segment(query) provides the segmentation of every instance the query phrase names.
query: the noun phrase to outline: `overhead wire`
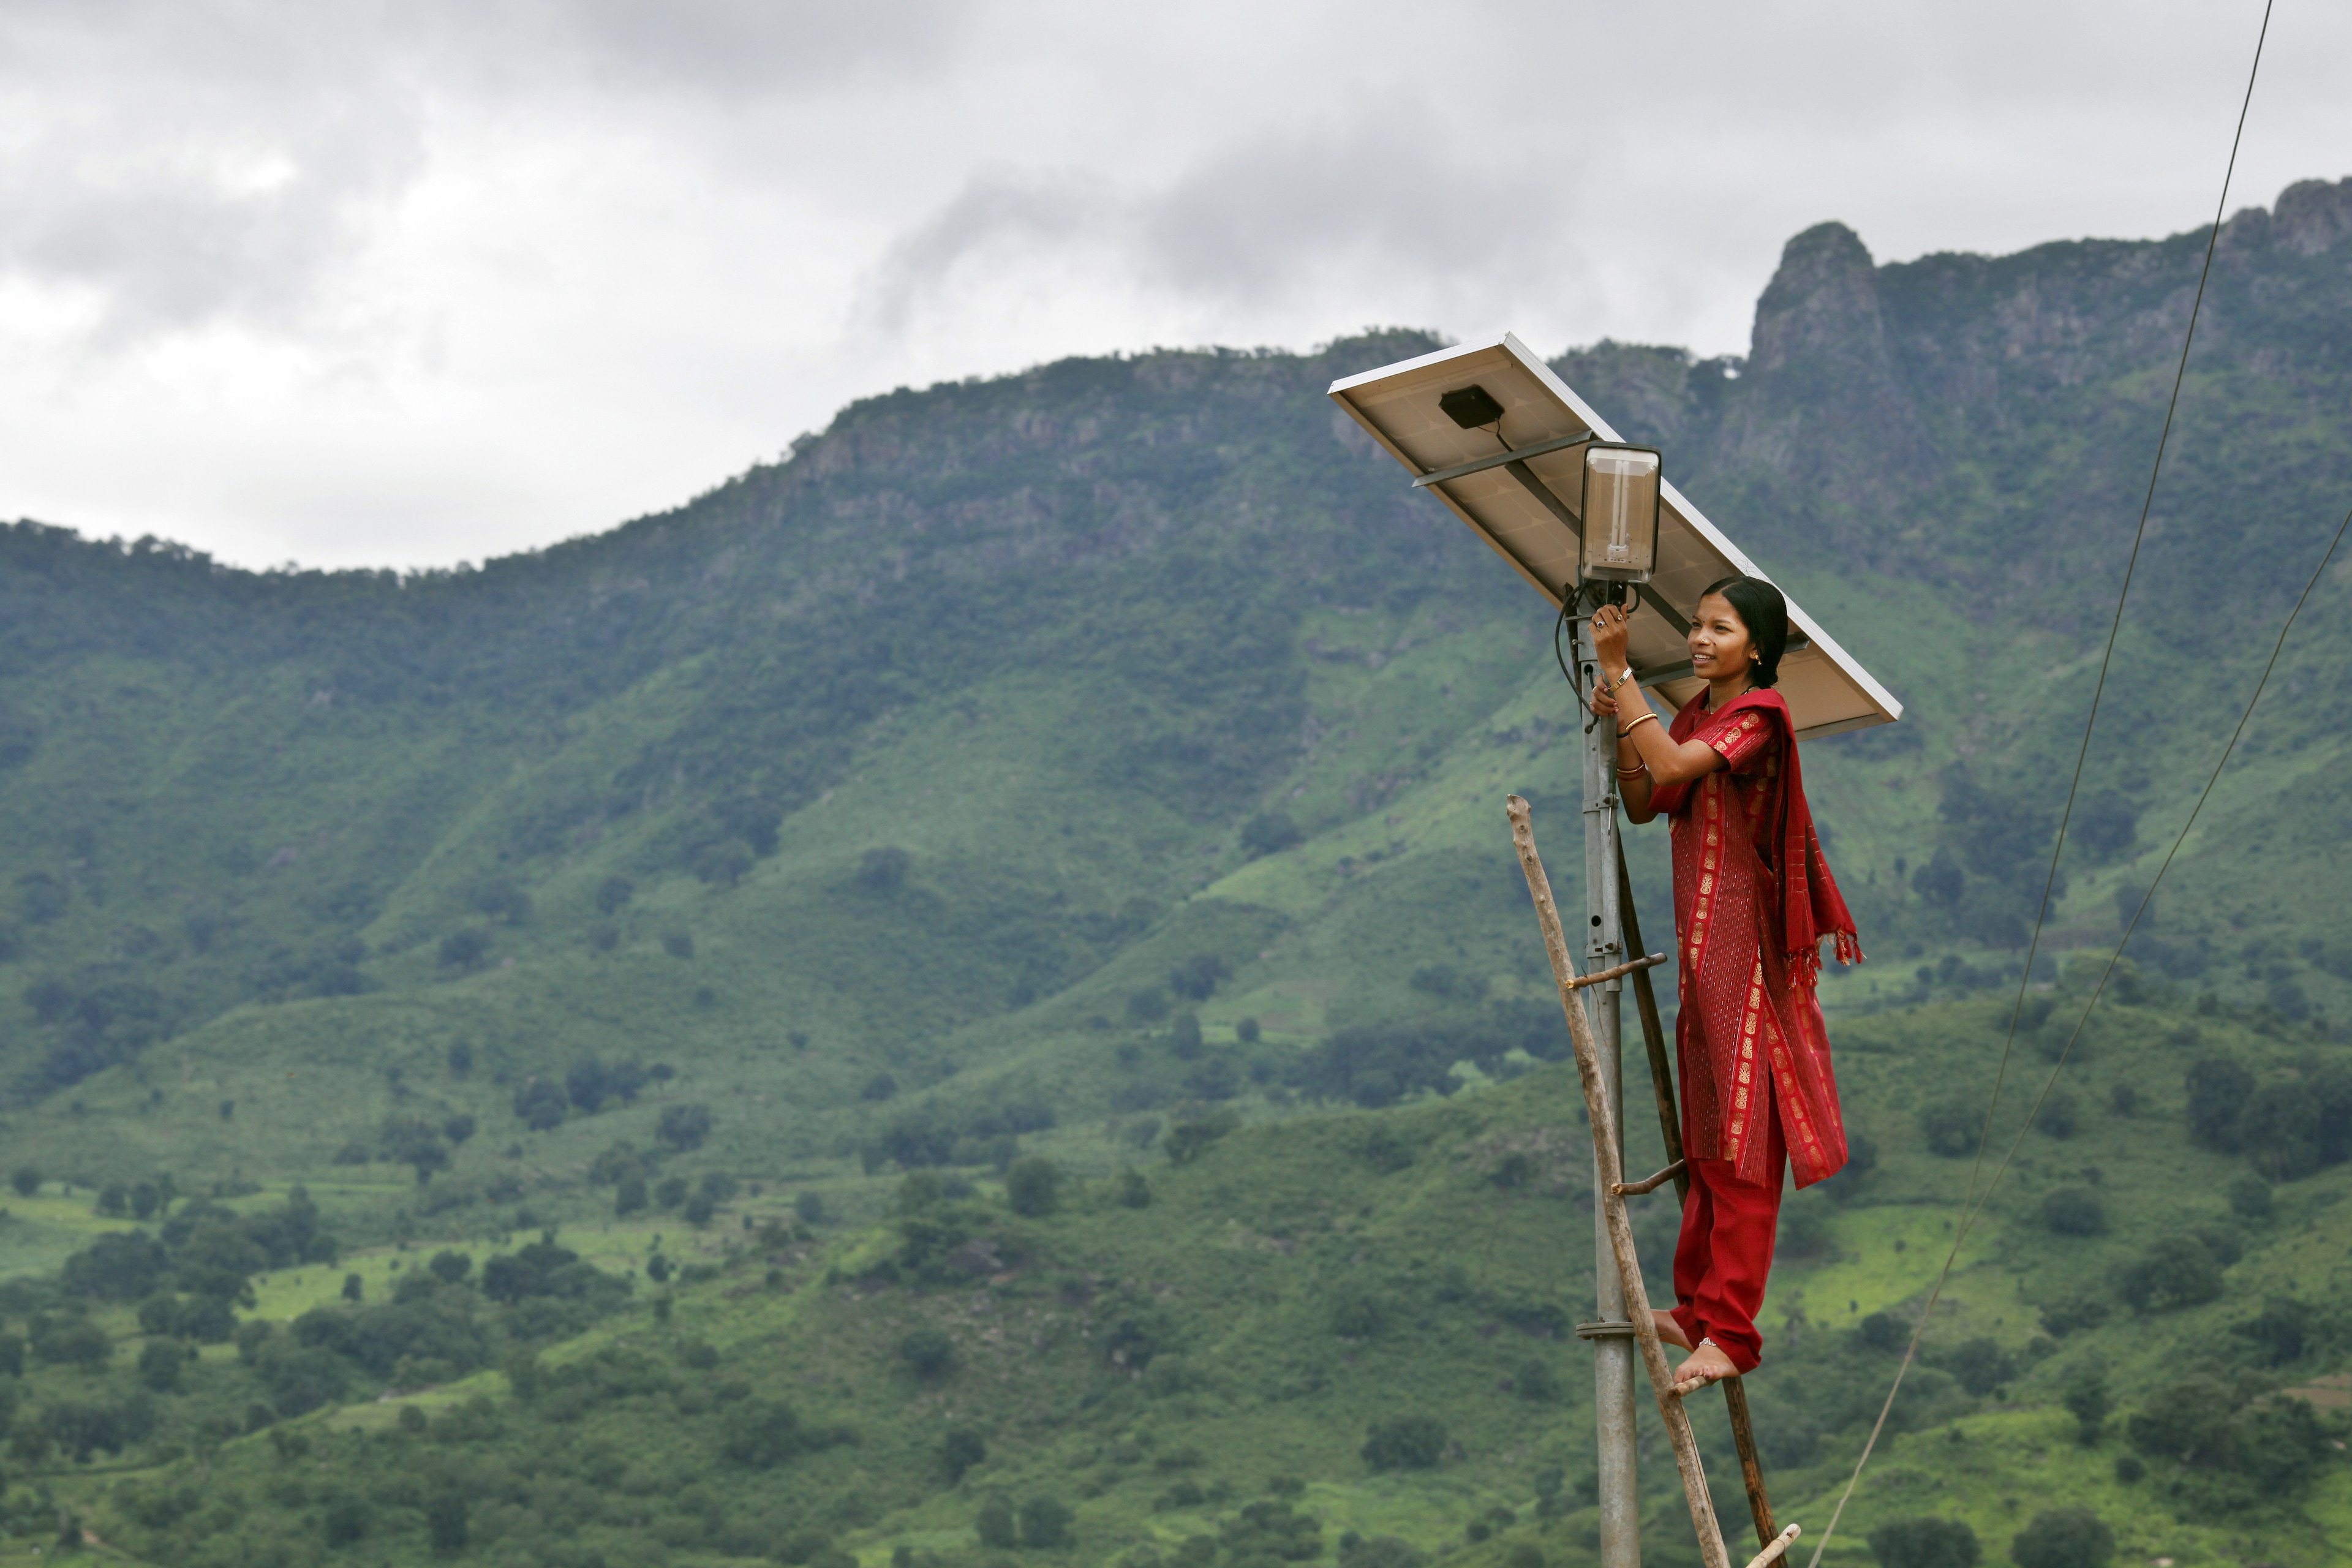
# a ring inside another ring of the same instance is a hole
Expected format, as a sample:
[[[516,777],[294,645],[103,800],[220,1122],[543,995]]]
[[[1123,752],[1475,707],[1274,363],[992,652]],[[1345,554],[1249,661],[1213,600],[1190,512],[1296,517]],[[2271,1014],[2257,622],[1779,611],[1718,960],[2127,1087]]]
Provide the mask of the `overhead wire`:
[[[1816,1540],[1808,1568],[1820,1568],[1822,1556],[1870,1459],[1965,1241],[2054,1085],[2073,1046],[2154,892],[2153,886],[2142,900],[2023,1125],[1988,1183],[1979,1184],[2042,932],[2128,599],[2146,537],[2152,505],[2173,427],[2261,63],[2274,0],[2266,2],[2176,373],[2054,843],[1970,1173],[1963,1218],[1908,1342],[1885,1401],[1826,1528]],[[2192,824],[2238,742],[2290,630],[2320,574],[2316,570],[2283,628],[2263,674],[2189,821]],[[2163,863],[2167,870],[2189,830],[2186,824]],[[2324,571],[2344,532],[2340,527],[2318,571]]]

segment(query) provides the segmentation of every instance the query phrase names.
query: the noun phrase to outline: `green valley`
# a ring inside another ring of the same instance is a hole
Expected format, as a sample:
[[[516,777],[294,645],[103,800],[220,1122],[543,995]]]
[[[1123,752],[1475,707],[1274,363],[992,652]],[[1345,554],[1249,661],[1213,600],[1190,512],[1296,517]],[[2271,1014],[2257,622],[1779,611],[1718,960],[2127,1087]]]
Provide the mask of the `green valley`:
[[[1161,351],[888,395],[677,510],[536,553],[436,574],[240,572],[163,542],[100,542],[32,521],[0,528],[0,1563],[72,1550],[166,1564],[989,1564],[1551,1568],[1591,1555],[1590,1141],[1501,800],[1526,794],[1564,900],[1573,897],[1577,723],[1540,605],[1328,408],[1328,381],[1435,344],[1393,330],[1298,353]],[[1941,1568],[1962,1524],[1991,1562],[2034,1531],[2106,1530],[2116,1560],[2315,1565],[2352,1558],[2352,1318],[2337,1304],[2352,1169],[2352,945],[2329,918],[2346,871],[2343,684],[2325,677],[2349,567],[2323,582],[2232,765],[2032,1127],[2025,1119],[2352,489],[2343,425],[2352,183],[2304,184],[2231,221],[2035,973],[2022,954],[2158,426],[2202,235],[1881,265],[1834,224],[1792,239],[1741,362],[1603,342],[1557,363],[1906,702],[1903,724],[1811,744],[1806,774],[1872,961],[1823,984],[1859,1160],[1788,1203],[1755,1409],[1780,1516],[1825,1525],[1959,1221],[2019,982],[2026,998],[1984,1169],[2020,1151],[1968,1245],[1829,1561]],[[1695,1563],[1662,1433],[1645,1438],[1645,1552]],[[1650,945],[1671,925],[1662,832],[1629,835]],[[1718,1402],[1699,1418],[1728,1538],[1747,1532]],[[1654,1196],[1636,1225],[1660,1292],[1675,1216]]]

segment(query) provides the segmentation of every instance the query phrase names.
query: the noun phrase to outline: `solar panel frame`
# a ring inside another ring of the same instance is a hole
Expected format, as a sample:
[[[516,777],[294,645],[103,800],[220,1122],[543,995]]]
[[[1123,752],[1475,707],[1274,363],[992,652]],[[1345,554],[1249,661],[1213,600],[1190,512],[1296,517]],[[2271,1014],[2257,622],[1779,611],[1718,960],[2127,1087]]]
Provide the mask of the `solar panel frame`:
[[[1556,609],[1578,582],[1582,464],[1587,441],[1621,442],[1619,433],[1514,335],[1507,332],[1334,381],[1328,395]],[[1657,565],[1643,598],[1652,610],[1633,616],[1629,651],[1637,677],[1680,706],[1706,685],[1689,671],[1684,632],[1706,584],[1736,573],[1772,580],[1668,479],[1663,486]],[[1903,705],[1790,597],[1791,645],[1781,664],[1778,689],[1790,705],[1799,740],[1813,739],[1900,720]],[[1484,387],[1505,410],[1496,426],[1463,429],[1437,408],[1440,395],[1473,384]],[[1660,609],[1670,609],[1685,626],[1675,626]]]

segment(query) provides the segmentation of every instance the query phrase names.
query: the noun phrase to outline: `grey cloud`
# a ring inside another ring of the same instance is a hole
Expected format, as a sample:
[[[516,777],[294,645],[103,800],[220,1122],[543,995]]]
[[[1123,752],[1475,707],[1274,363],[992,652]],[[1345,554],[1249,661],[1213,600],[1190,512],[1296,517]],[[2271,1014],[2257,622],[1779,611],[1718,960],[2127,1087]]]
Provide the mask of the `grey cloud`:
[[[496,113],[569,107],[586,113],[626,112],[631,95],[696,103],[776,92],[845,91],[876,72],[899,81],[937,63],[957,33],[957,13],[940,0],[879,0],[862,5],[745,0],[486,0],[388,7],[362,0],[271,5],[141,3],[96,5],[24,0],[0,10],[0,80],[16,128],[0,144],[0,273],[87,290],[100,302],[101,343],[226,318],[297,325],[366,237],[368,226],[423,173],[431,117],[455,105]]]
[[[1393,115],[1332,123],[1309,132],[1271,133],[1219,150],[1155,189],[1123,189],[1103,175],[1069,170],[987,169],[892,247],[867,281],[863,314],[868,327],[888,333],[903,328],[919,306],[969,271],[1009,271],[1077,249],[1095,248],[1138,282],[1206,303],[1266,310],[1318,293],[1338,272],[1353,280],[1385,274],[1394,294],[1426,300],[1459,298],[1538,268],[1561,281],[1582,269],[1562,243],[1570,192],[1512,180],[1444,138]]]

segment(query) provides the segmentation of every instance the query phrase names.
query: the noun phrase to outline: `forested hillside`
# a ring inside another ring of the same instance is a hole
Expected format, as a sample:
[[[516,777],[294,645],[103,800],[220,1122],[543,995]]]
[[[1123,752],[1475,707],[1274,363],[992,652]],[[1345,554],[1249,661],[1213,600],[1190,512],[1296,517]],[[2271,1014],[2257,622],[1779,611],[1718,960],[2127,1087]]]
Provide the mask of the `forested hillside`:
[[[241,573],[167,543],[102,542],[29,521],[0,530],[0,1422],[9,1425],[0,1558],[89,1531],[144,1562],[620,1563],[1047,1559],[1400,1567],[1441,1550],[1527,1568],[1590,1552],[1590,1384],[1569,1325],[1590,1310],[1588,1145],[1501,799],[1519,790],[1572,900],[1576,721],[1539,603],[1328,407],[1329,380],[1436,345],[1397,330],[1298,353],[1164,351],[881,396],[679,510],[536,553],[439,574]],[[1826,986],[1866,1166],[1791,1202],[1758,1415],[1788,1515],[1823,1520],[1951,1233],[2203,253],[2202,233],[1876,266],[1853,233],[1828,224],[1792,239],[1739,361],[1603,342],[1557,364],[1907,703],[1903,724],[1812,744],[1806,774],[1873,962]],[[2346,696],[2326,657],[2348,626],[2346,565],[2322,584],[2234,763],[1976,1240],[1887,1458],[1833,1555],[1941,1568],[1962,1520],[1997,1560],[2048,1510],[2087,1508],[2142,1556],[2310,1563],[2352,1556],[2352,1472],[2339,1468],[2343,1161],[2352,1152],[2352,942],[2330,916],[2346,877]],[[2033,1092],[2213,761],[2288,605],[2352,498],[2352,183],[2302,184],[2227,225],[2010,1079]],[[1669,928],[1660,832],[1631,833],[1651,945]],[[1686,1553],[1663,1463],[1651,1555]],[[1642,1234],[1661,1279],[1672,1216],[1654,1202]]]

